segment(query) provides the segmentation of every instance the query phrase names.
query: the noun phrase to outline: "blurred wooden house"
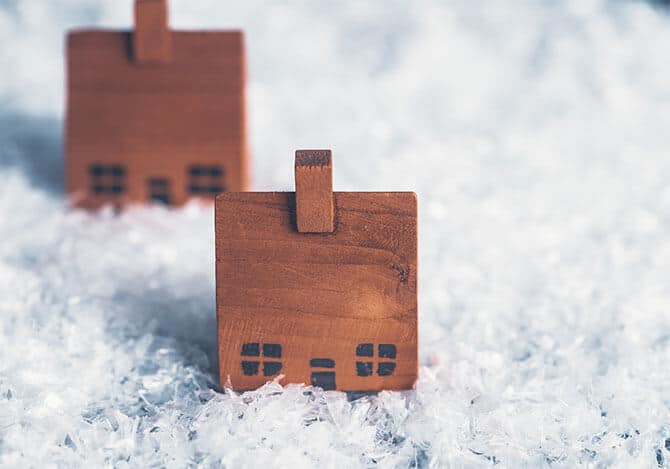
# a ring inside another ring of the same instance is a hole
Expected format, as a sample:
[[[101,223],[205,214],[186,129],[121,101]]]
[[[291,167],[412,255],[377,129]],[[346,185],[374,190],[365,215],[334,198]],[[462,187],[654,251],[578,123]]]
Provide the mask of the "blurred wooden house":
[[[172,31],[168,28],[167,0],[135,0],[135,29],[131,31],[78,30],[68,33],[67,43],[66,187],[73,203],[78,206],[93,208],[108,204],[120,206],[130,203],[148,203],[153,201],[179,206],[193,197],[213,200],[216,194],[227,191],[243,191],[248,189],[248,153],[245,104],[245,55],[242,31]]]

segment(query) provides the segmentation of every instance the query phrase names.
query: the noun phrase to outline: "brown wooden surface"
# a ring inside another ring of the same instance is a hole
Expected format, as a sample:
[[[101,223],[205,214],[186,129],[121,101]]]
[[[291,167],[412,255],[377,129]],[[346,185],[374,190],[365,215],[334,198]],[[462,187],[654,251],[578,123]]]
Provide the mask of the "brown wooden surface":
[[[146,203],[152,198],[154,183],[167,187],[170,205],[181,205],[193,196],[213,200],[215,189],[243,191],[248,189],[247,141],[245,99],[245,58],[242,32],[236,31],[170,31],[172,58],[167,64],[136,64],[133,58],[133,33],[95,30],[70,32],[67,46],[68,88],[66,130],[66,186],[73,202],[78,206],[95,207],[105,204]],[[115,185],[121,178],[124,184],[114,191],[100,192],[90,173],[98,168],[124,168],[122,177],[105,175],[102,179]],[[195,193],[191,190],[193,181],[190,168],[194,165],[209,172],[196,178]],[[219,167],[222,173],[219,177],[213,168]]]
[[[168,28],[168,23],[167,0],[137,0],[135,3],[135,26],[133,38],[133,50],[136,63],[144,64],[156,64],[170,62],[172,55],[171,34]]]
[[[297,232],[294,193],[226,193],[216,198],[216,260],[218,328],[221,383],[237,390],[255,389],[279,374],[285,375],[281,383],[312,383],[313,373],[335,373],[335,389],[349,391],[399,390],[412,388],[417,378],[417,203],[415,193],[334,193],[335,229],[333,233],[309,234]],[[332,376],[320,374],[316,383],[328,389]],[[357,348],[369,354],[371,348],[360,344],[372,344],[373,357],[356,356]],[[372,371],[371,376],[359,376],[359,368],[365,373]],[[389,358],[389,350],[395,350],[395,358]],[[281,356],[277,357],[277,346],[281,345]],[[394,363],[393,373],[384,376]],[[379,344],[384,344],[380,357]],[[262,372],[267,363],[267,376]]]
[[[334,228],[334,217],[332,179],[332,155],[330,150],[296,150],[295,167],[296,207],[296,219],[298,231],[305,233],[321,233],[332,232]]]

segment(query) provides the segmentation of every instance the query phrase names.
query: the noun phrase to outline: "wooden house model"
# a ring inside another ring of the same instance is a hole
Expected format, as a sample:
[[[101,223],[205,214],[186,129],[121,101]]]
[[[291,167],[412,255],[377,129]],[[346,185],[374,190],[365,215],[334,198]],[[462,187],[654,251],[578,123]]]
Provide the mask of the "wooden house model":
[[[216,287],[220,376],[221,384],[236,390],[250,390],[281,376],[280,384],[302,383],[346,391],[377,391],[385,389],[408,389],[414,386],[418,374],[417,329],[417,198],[412,192],[332,192],[332,154],[328,150],[296,151],[295,173],[296,193],[230,192],[217,196],[215,204],[216,254]]]
[[[247,139],[245,101],[245,58],[243,36],[241,31],[171,31],[168,26],[166,0],[136,0],[134,31],[76,30],[68,34],[67,45],[66,188],[74,204],[85,207],[96,207],[106,204],[120,205],[156,201],[172,205],[183,204],[192,197],[213,199],[216,194],[226,191],[245,191],[248,187]]]

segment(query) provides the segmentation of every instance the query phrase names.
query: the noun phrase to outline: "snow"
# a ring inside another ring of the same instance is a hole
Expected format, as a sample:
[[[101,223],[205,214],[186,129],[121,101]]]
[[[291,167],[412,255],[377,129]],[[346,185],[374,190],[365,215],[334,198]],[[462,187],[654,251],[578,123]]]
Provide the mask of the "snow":
[[[234,394],[217,386],[212,208],[192,205],[181,210],[133,209],[119,216],[68,211],[62,192],[63,35],[65,28],[98,25],[117,28],[131,24],[131,2],[0,0],[0,369],[0,466],[229,467],[471,467],[497,465],[501,467],[670,467],[670,59],[670,16],[667,9],[640,1],[488,2],[483,0],[328,2],[230,2],[172,0],[172,24],[177,27],[243,27],[247,33],[250,78],[249,97],[255,190],[289,190],[292,186],[292,151],[300,147],[331,147],[334,152],[336,190],[416,190],[420,198],[420,378],[415,391],[356,396],[272,383],[254,393]]]

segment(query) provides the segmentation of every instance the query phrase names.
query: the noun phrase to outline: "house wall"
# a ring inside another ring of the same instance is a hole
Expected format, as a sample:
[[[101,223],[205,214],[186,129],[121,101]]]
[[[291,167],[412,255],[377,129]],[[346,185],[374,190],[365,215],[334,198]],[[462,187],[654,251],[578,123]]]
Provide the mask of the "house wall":
[[[417,201],[414,193],[334,193],[335,227],[333,233],[306,234],[297,231],[295,216],[295,193],[269,193],[248,192],[222,194],[217,197],[215,214],[216,246],[216,279],[220,377],[223,386],[229,381],[235,390],[255,389],[280,374],[285,375],[281,383],[312,383],[316,373],[335,373],[334,388],[349,391],[365,391],[412,388],[418,376],[417,262]],[[281,346],[282,357],[269,357],[244,353],[245,344],[273,344]],[[274,373],[249,373],[254,362],[281,362],[282,368]],[[333,359],[333,367],[313,366],[313,359]],[[329,388],[328,375],[316,375],[325,380],[325,387]],[[387,363],[379,373],[379,363]],[[364,344],[363,353],[356,352]],[[244,362],[251,363],[245,371]]]
[[[221,186],[227,190],[242,191],[248,189],[245,96],[245,66],[242,33],[238,32],[173,32],[173,60],[168,64],[138,65],[131,58],[132,36],[130,32],[78,31],[68,35],[68,91],[66,137],[66,167],[67,189],[76,205],[94,207],[111,201],[115,203],[146,202],[150,195],[149,178],[169,179],[171,204],[183,204],[193,195],[189,189],[191,165],[223,168]],[[118,193],[95,194],[91,189],[91,165],[121,165],[125,172],[125,190]],[[212,199],[214,194],[197,194]]]

